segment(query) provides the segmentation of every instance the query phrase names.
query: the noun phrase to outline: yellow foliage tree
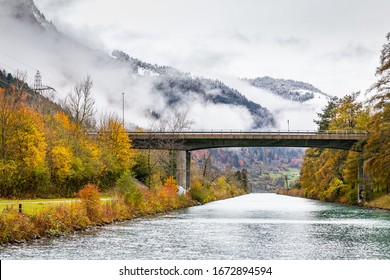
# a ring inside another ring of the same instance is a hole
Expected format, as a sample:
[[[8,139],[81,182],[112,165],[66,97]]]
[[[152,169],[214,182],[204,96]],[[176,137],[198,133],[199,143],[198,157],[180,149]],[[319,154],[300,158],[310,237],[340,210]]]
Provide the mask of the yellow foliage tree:
[[[106,153],[106,158],[110,158],[106,162],[117,167],[115,168],[121,170],[131,169],[135,164],[134,157],[135,159],[135,152],[131,145],[131,141],[127,135],[125,129],[121,123],[112,119],[110,119],[101,126],[99,136],[99,140],[102,146]]]
[[[52,166],[54,175],[60,179],[64,179],[65,178],[71,174],[71,170],[73,158],[73,155],[71,151],[68,147],[62,146],[56,146],[51,150],[52,162]]]
[[[9,152],[12,158],[27,168],[34,169],[44,165],[46,157],[46,145],[44,133],[44,124],[41,116],[37,113],[30,109],[25,107],[16,111],[13,121],[10,127],[9,136],[7,140],[7,144]]]

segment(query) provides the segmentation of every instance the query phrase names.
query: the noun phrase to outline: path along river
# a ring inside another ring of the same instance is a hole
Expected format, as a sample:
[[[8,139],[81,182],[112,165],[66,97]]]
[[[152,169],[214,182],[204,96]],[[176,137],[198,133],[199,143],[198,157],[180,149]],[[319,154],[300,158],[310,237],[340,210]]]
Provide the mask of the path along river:
[[[58,238],[39,240],[21,245],[11,245],[0,249],[0,259],[170,259],[301,259],[305,260],[318,259],[390,259],[390,212],[386,211],[366,209],[273,194],[251,194],[178,211],[165,215],[133,220],[120,223],[83,233],[77,233]]]

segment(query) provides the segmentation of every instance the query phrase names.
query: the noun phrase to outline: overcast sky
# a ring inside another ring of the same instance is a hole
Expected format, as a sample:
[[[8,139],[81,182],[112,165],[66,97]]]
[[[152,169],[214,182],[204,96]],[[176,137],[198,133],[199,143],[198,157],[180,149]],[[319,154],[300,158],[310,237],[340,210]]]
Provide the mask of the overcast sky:
[[[230,77],[250,77],[267,76],[305,81],[311,83],[323,91],[335,95],[342,96],[358,90],[366,90],[375,80],[375,68],[378,66],[380,51],[385,41],[385,36],[390,30],[390,0],[328,0],[324,1],[302,0],[129,0],[35,0],[36,4],[43,12],[59,29],[71,33],[91,46],[107,50],[120,49],[135,57],[147,62],[173,66],[179,69],[200,76],[224,79]]]

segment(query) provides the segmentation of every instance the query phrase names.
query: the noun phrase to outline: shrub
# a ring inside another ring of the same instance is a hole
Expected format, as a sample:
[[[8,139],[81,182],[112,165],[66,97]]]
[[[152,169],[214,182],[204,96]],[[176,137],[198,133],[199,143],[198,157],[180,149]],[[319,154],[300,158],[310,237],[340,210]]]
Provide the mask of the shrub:
[[[116,183],[116,189],[121,198],[123,199],[126,204],[133,208],[138,208],[142,201],[143,197],[141,189],[136,184],[135,180],[132,176],[131,172],[127,171],[121,175],[121,176]]]
[[[27,240],[33,238],[36,234],[36,229],[34,223],[32,223],[28,215],[13,212],[15,213],[9,212],[11,213],[4,213],[0,215],[0,243],[11,242],[9,241],[26,239]]]
[[[100,216],[101,204],[100,195],[98,187],[92,184],[88,184],[84,186],[84,188],[79,191],[77,195],[81,200],[82,205],[86,211],[87,215],[88,218],[93,222],[99,221]]]
[[[200,181],[195,181],[192,185],[190,189],[190,193],[192,197],[192,198],[201,203],[206,203],[212,201],[216,199],[212,193],[210,188],[205,187]]]

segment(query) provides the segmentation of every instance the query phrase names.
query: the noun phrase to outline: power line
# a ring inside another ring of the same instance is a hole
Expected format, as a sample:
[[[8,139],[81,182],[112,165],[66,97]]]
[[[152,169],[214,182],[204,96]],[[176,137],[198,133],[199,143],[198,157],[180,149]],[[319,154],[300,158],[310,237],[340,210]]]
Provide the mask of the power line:
[[[16,61],[31,69],[36,71],[36,72],[40,70],[26,63],[21,60],[10,55],[6,53],[0,49],[0,53],[15,61]],[[52,79],[45,75],[41,72],[40,72],[42,76],[46,78],[46,79],[50,81],[50,83],[54,84],[55,86],[55,83],[53,83]],[[14,71],[16,70],[11,67],[7,66],[9,68],[13,69]]]
[[[8,68],[8,69],[13,71],[15,72],[19,69],[16,69],[12,67],[1,62],[0,61],[0,65],[1,65],[6,68]],[[25,77],[28,79],[30,83],[33,83],[33,79],[29,76]]]
[[[6,56],[26,66],[36,71],[38,71],[38,69],[31,66],[18,59],[7,54],[1,50],[0,49],[0,53],[1,53]]]

